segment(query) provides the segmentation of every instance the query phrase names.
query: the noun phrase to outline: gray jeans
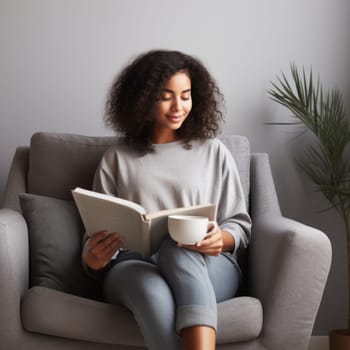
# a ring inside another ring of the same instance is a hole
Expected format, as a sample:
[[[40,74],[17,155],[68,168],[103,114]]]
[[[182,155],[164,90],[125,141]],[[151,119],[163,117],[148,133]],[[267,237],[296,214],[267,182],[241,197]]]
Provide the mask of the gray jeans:
[[[153,350],[173,350],[182,348],[179,334],[183,328],[198,325],[206,325],[217,329],[217,302],[231,298],[236,294],[241,278],[241,272],[234,258],[224,254],[217,256],[207,256],[178,247],[175,242],[168,237],[162,244],[157,254],[151,258],[153,263],[143,260],[125,260],[113,266],[106,275],[104,287],[105,300],[111,303],[121,304],[128,308],[134,315],[144,336],[147,347]]]

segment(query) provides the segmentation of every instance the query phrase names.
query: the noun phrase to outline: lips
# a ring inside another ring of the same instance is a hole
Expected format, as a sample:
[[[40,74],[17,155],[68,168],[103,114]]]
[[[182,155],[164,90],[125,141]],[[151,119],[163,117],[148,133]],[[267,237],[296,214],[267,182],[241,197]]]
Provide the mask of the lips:
[[[167,118],[170,122],[175,123],[177,123],[181,121],[183,117],[181,114],[180,116],[174,115],[168,115]]]

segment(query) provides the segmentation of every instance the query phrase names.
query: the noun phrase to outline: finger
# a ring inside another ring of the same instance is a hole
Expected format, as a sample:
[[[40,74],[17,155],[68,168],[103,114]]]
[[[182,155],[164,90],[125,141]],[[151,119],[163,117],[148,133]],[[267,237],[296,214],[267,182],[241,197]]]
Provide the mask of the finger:
[[[213,244],[211,243],[222,241],[222,233],[221,229],[217,226],[215,225],[213,230],[209,232],[206,236],[202,241],[198,242],[199,246],[209,244]]]
[[[191,245],[178,243],[177,245],[180,247],[181,247],[192,250],[198,251],[197,247],[198,248],[204,246],[202,247],[206,247],[209,246],[213,244],[213,240],[208,237],[207,237],[201,241]]]
[[[90,252],[96,259],[101,261],[110,260],[110,259],[116,252],[121,247],[122,243],[120,240],[115,240],[117,241],[114,241],[110,244],[101,248],[100,246],[94,248],[90,250]]]
[[[111,234],[106,231],[103,231],[99,233],[95,235],[94,235],[93,239],[90,240],[90,246],[100,246],[101,248],[109,244],[113,241],[119,238],[119,235],[116,233],[111,233]]]
[[[115,241],[121,240],[121,238],[118,234],[115,233],[107,235],[107,237],[100,241],[99,244],[102,247],[108,246],[109,245]]]
[[[106,238],[101,240],[90,245],[90,249],[92,253],[96,256],[100,256],[99,257],[108,255],[110,251],[114,249],[114,247],[118,247],[116,248],[118,249],[122,246],[123,242],[119,235],[115,234],[111,234],[106,237]]]
[[[218,229],[219,229],[218,225],[213,225],[215,224],[211,225],[208,231],[207,235],[209,234],[213,234],[217,233]]]
[[[221,247],[209,248],[198,247],[194,245],[191,246],[183,246],[184,249],[186,249],[202,254],[214,256],[219,256],[222,251]]]
[[[91,234],[90,241],[93,245],[94,244],[106,238],[109,234],[107,231],[100,231],[96,233],[92,235]]]
[[[195,250],[200,253],[210,255],[217,255],[221,253],[222,251],[222,244],[214,244],[216,245],[206,246],[201,246],[193,248]]]
[[[216,222],[211,222],[210,225],[207,230],[207,235],[209,234],[213,234],[217,232],[220,228]]]
[[[112,246],[117,245],[121,245],[122,243],[122,242],[119,237],[114,237],[110,236],[112,237],[108,237],[101,241],[95,246],[98,250],[102,251],[106,250],[106,251],[110,250]]]
[[[114,241],[107,249],[106,247],[105,254],[106,260],[110,260],[120,248],[121,246],[119,241]]]
[[[221,240],[221,235],[217,235],[215,232],[214,234],[210,234],[205,237],[202,241],[196,243],[197,248],[198,247],[203,246],[207,247],[215,244]]]

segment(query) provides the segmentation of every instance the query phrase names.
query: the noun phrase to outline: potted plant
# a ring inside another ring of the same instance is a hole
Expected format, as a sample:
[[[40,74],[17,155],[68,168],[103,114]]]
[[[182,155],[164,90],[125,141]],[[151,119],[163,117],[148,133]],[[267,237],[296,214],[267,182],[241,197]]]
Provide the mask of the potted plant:
[[[293,113],[294,122],[267,123],[277,125],[294,125],[299,124],[314,134],[315,142],[306,149],[302,158],[297,160],[297,164],[313,182],[315,190],[321,192],[331,204],[331,208],[335,208],[342,219],[345,230],[348,256],[348,294],[350,302],[350,228],[349,224],[350,214],[350,161],[346,157],[345,153],[350,140],[350,125],[346,115],[342,96],[338,89],[334,89],[325,91],[320,83],[319,79],[315,80],[311,71],[307,76],[304,69],[300,73],[295,65],[291,63],[291,84],[284,74],[277,78],[277,82],[272,84],[272,88],[268,91],[269,95],[273,100],[289,109]],[[329,336],[330,350],[343,350],[350,349],[350,303],[349,301],[348,318],[348,329],[331,331]]]

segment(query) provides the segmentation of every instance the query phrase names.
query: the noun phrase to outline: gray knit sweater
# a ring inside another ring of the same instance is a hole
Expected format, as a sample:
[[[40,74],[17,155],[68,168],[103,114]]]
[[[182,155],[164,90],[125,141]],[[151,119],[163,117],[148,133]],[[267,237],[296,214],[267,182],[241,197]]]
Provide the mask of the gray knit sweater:
[[[95,191],[117,196],[140,204],[149,212],[165,209],[201,204],[212,203],[217,205],[217,214],[216,219],[222,230],[230,232],[235,240],[235,251],[248,245],[251,232],[251,221],[246,208],[244,197],[236,165],[230,153],[221,141],[217,139],[210,139],[205,141],[191,141],[192,148],[186,148],[181,141],[154,145],[155,152],[140,156],[124,145],[120,143],[108,149],[104,155],[95,175],[93,187]]]

